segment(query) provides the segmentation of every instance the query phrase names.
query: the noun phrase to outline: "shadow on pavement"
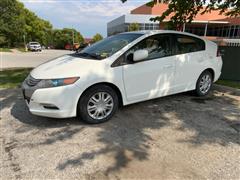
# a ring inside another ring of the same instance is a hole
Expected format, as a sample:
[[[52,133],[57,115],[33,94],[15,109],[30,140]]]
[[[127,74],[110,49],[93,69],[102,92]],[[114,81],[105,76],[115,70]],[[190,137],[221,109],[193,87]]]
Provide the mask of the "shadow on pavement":
[[[121,109],[118,112],[109,122],[97,125],[87,125],[82,123],[75,118],[67,119],[53,119],[34,116],[29,113],[21,98],[16,99],[10,96],[9,102],[4,100],[7,105],[3,105],[3,107],[12,106],[11,113],[14,118],[27,126],[21,129],[16,129],[16,133],[21,133],[35,129],[43,130],[46,128],[59,128],[59,130],[47,135],[46,140],[37,145],[53,144],[57,141],[63,141],[67,138],[72,138],[75,134],[80,133],[85,128],[92,128],[97,127],[101,129],[96,135],[98,143],[102,143],[104,147],[96,150],[89,150],[80,154],[76,157],[70,158],[63,162],[59,162],[56,168],[60,171],[70,167],[80,166],[101,155],[113,154],[115,159],[115,163],[110,164],[104,173],[107,175],[112,172],[118,171],[125,167],[134,159],[141,161],[147,160],[149,155],[150,145],[155,141],[150,132],[154,130],[161,131],[162,128],[172,128],[176,131],[193,131],[194,135],[187,139],[179,139],[179,143],[188,143],[196,146],[200,146],[204,144],[217,144],[223,146],[227,146],[232,143],[235,144],[240,144],[239,137],[239,129],[237,127],[240,122],[240,111],[239,102],[234,95],[226,95],[216,90],[206,97],[200,98],[194,97],[187,94],[183,94],[166,97],[149,101],[128,106]],[[18,90],[12,94],[18,92]]]

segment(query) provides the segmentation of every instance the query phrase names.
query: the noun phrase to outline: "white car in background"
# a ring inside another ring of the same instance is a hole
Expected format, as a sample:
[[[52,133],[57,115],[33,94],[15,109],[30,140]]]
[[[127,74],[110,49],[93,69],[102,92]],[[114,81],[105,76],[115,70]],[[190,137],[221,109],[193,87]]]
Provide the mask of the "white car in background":
[[[194,90],[198,96],[203,96],[208,94],[213,82],[217,81],[221,73],[222,64],[222,60],[218,53],[218,49],[216,44],[210,41],[201,38],[192,34],[174,31],[163,31],[146,31],[124,33],[109,37],[88,47],[77,53],[63,56],[49,62],[43,64],[34,69],[22,84],[23,93],[31,113],[37,115],[58,118],[62,118],[79,116],[84,121],[90,123],[100,123],[109,120],[114,114],[120,105],[126,105],[182,92]]]
[[[41,47],[40,43],[36,42],[29,42],[27,45],[28,50],[31,51],[42,51],[42,47]]]

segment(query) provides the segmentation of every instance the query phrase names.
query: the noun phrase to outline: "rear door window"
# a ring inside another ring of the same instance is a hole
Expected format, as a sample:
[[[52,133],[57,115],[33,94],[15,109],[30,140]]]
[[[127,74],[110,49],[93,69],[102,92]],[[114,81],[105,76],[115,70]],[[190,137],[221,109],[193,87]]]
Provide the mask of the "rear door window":
[[[176,35],[175,44],[176,42],[176,54],[182,54],[194,52],[201,51],[205,50],[205,42],[202,40],[198,38],[193,37],[184,35]]]

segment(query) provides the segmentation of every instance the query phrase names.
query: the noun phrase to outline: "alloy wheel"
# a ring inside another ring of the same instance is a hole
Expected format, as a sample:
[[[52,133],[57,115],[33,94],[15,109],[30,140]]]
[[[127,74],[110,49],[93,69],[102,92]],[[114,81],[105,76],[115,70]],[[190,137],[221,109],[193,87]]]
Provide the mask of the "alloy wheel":
[[[108,93],[106,92],[99,92],[95,94],[89,99],[87,106],[87,111],[90,117],[91,117],[94,119],[100,120],[105,118],[109,115],[110,115],[113,109],[114,105],[113,97]]]
[[[206,75],[203,75],[200,81],[200,85],[199,83],[200,87],[199,86],[201,93],[206,94],[210,89],[212,82],[212,80],[209,74],[204,74]]]

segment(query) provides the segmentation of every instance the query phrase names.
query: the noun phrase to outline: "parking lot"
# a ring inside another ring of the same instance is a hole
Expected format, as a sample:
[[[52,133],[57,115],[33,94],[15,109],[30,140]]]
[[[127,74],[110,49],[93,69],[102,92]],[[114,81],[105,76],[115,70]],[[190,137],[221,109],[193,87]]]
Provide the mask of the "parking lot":
[[[1,152],[2,156],[0,169],[1,179],[46,179],[118,179],[122,178],[167,179],[239,179],[240,175],[240,141],[239,137],[240,121],[240,91],[214,85],[214,89],[208,97],[198,98],[189,93],[185,93],[144,102],[121,108],[115,116],[109,122],[97,125],[87,125],[75,118],[67,119],[52,119],[34,116],[29,113],[24,103],[20,89],[4,89],[0,90],[2,105],[1,109],[0,132]]]
[[[17,51],[11,52],[0,52],[0,68],[6,68],[25,67],[35,67],[47,61],[60,56],[67,54],[73,53],[72,51],[64,50],[44,50],[41,52],[21,52]]]

